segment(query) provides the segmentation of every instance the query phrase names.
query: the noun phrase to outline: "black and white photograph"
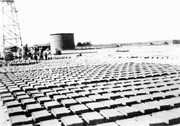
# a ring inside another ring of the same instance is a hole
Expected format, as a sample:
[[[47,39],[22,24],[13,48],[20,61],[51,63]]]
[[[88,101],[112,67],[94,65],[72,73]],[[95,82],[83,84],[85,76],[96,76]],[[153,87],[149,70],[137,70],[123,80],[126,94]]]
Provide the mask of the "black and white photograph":
[[[0,0],[0,126],[180,126],[180,0]]]

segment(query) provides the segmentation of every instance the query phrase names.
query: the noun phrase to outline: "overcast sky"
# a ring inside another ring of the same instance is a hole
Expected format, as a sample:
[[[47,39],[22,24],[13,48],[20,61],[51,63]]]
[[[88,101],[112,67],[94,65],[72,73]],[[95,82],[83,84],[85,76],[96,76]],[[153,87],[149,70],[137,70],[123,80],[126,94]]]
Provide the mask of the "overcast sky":
[[[91,41],[93,44],[134,42],[139,42],[155,40],[163,40],[180,39],[180,0],[15,0],[18,12],[18,16],[20,23],[22,38],[24,43],[45,43],[49,42],[49,34],[56,33],[75,33],[75,42]]]

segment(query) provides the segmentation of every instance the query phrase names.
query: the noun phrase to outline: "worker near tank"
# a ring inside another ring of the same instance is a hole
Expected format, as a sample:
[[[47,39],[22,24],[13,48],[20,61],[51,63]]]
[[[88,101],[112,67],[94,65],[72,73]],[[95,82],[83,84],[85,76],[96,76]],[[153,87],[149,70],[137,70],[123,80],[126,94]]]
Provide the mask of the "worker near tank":
[[[26,44],[24,48],[24,58],[26,59],[28,55],[28,45]]]

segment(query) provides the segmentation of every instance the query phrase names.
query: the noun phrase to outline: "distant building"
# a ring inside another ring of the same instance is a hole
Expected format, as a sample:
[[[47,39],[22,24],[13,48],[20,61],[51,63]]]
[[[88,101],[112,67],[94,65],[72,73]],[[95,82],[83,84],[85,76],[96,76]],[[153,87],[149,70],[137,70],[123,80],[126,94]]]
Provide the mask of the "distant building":
[[[180,44],[180,40],[173,40],[173,44]]]
[[[47,49],[47,48],[50,49],[50,44],[49,43],[47,44],[38,44],[34,45],[34,47],[41,48],[42,48],[43,51]]]

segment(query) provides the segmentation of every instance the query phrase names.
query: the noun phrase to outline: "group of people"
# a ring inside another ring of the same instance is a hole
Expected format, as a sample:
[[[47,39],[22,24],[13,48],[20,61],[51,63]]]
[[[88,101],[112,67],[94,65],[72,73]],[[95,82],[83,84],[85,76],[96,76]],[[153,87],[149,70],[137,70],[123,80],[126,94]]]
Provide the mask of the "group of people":
[[[44,60],[42,59],[47,60],[48,59],[48,55],[52,54],[51,53],[49,48],[48,48],[44,50],[43,49],[42,47],[38,48],[40,47],[36,47],[28,48],[27,44],[24,48],[24,59],[39,60]]]

